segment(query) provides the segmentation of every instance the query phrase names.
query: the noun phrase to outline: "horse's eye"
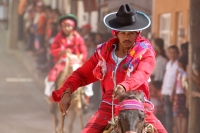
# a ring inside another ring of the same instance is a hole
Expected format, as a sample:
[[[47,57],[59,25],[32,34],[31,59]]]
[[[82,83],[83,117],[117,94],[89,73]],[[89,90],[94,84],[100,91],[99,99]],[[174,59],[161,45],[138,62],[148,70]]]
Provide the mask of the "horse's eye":
[[[144,119],[144,117],[141,117],[140,120],[143,121]]]
[[[144,119],[144,117],[140,117],[140,120],[143,121]]]

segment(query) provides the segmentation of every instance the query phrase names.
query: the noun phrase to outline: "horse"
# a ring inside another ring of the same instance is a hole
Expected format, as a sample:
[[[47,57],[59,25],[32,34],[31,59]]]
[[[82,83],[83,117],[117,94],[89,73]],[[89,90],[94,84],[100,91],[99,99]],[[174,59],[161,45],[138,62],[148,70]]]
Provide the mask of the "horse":
[[[119,105],[115,106],[115,116],[109,123],[105,129],[106,130],[102,133],[152,133],[157,132],[155,128],[151,124],[147,123],[144,121],[145,117],[145,113],[144,104],[145,100],[144,95],[141,91],[131,91],[129,92],[124,92],[120,94],[119,99]]]
[[[72,133],[74,120],[75,120],[76,115],[78,116],[80,124],[80,128],[83,129],[84,125],[83,123],[82,112],[82,105],[84,98],[83,93],[84,93],[82,88],[80,88],[72,94],[72,99],[71,104],[68,110],[69,118],[68,133]],[[77,55],[72,54],[68,52],[66,52],[65,68],[64,69],[59,75],[57,79],[55,84],[56,86],[56,88],[60,88],[64,82],[66,78],[72,74],[72,72],[82,65],[82,63],[78,57]],[[63,121],[62,124],[64,123],[64,118],[63,114],[60,113],[60,120],[62,120]],[[61,125],[60,132],[62,133],[64,132],[63,125]]]

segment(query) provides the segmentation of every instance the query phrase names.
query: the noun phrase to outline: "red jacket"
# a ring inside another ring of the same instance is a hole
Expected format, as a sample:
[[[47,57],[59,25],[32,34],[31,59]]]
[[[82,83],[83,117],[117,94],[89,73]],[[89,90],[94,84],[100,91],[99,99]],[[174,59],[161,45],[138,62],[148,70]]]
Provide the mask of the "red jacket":
[[[102,69],[98,69],[98,67],[102,65],[100,62],[100,56],[99,51],[104,58],[106,62],[106,72],[102,80],[101,79],[102,93],[102,100],[111,103],[112,99],[112,96],[114,85],[112,78],[112,73],[116,66],[116,64],[112,57],[112,53],[114,49],[113,43],[114,44],[116,44],[118,40],[116,39],[111,39],[111,40],[105,43],[100,45],[100,46],[93,55],[87,62],[85,62],[83,66],[78,69],[68,78],[60,89],[53,92],[52,94],[54,101],[59,102],[63,93],[66,89],[70,88],[71,92],[74,92],[78,87],[87,85],[88,84],[94,82],[98,80],[94,75],[94,72],[101,73],[102,73]],[[147,98],[149,98],[149,90],[147,81],[151,74],[154,68],[155,60],[155,53],[153,49],[149,48],[152,45],[148,42],[143,40],[140,40],[129,52],[130,53],[136,53],[136,54],[132,56],[134,57],[130,59],[128,55],[119,65],[116,70],[116,84],[119,84],[123,86],[127,90],[125,91],[134,90],[142,90]],[[126,67],[123,67],[126,65],[127,61],[131,64],[127,66],[131,66],[135,67],[133,71],[129,71],[130,75],[128,76]],[[144,47],[147,49],[142,51],[141,53],[140,48]],[[142,59],[140,61],[136,60],[136,56],[140,59]],[[134,65],[135,62],[138,62],[137,65]],[[148,47],[147,46],[146,44],[148,44]],[[128,61],[131,60],[131,62]]]
[[[85,47],[84,41],[80,35],[75,31],[73,31],[73,36],[74,36],[71,41],[67,41],[66,37],[61,30],[56,36],[52,45],[51,46],[51,54],[55,57],[54,60],[55,61],[56,61],[60,58],[59,53],[61,51],[68,49],[72,52],[72,54],[80,55],[81,53],[83,56],[83,60],[86,60],[87,54],[86,45]],[[62,57],[65,57],[65,55],[62,55]]]

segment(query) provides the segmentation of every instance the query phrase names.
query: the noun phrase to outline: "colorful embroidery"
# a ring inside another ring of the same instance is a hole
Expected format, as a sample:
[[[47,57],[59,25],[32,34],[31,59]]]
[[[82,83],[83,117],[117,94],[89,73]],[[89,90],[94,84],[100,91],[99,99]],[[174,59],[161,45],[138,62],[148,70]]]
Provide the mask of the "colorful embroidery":
[[[147,41],[142,41],[144,42],[136,42],[136,45],[132,48],[127,56],[127,59],[125,64],[123,65],[126,66],[127,70],[126,68],[127,76],[130,77],[130,73],[135,69],[140,61],[141,59],[142,61],[142,56],[146,51],[148,49],[152,49],[152,48],[151,44]]]
[[[152,49],[152,47],[149,41],[144,38],[143,38],[139,35],[137,39],[136,40],[135,46],[133,48],[129,50],[129,54],[127,55],[125,65],[124,63],[123,67],[127,73],[127,76],[130,77],[131,72],[133,72],[142,58],[142,56],[148,49]],[[117,38],[113,38],[108,41],[107,42],[100,45],[98,47],[96,51],[97,55],[97,57],[99,61],[97,65],[93,71],[94,76],[101,80],[103,80],[105,75],[107,71],[106,60],[108,57],[112,47],[113,47],[113,44],[116,44],[118,40]],[[102,56],[102,52],[103,54],[105,56]]]

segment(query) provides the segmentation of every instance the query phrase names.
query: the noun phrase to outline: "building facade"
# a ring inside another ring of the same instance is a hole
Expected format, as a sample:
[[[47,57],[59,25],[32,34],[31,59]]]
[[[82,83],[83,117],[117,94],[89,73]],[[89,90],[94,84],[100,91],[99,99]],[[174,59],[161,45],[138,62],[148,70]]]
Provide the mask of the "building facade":
[[[152,32],[154,38],[157,37],[163,38],[165,42],[165,46],[167,47],[173,44],[174,44],[180,47],[180,44],[184,42],[189,41],[189,0],[176,0],[176,2],[173,0],[154,0],[153,3],[153,16],[152,21],[153,19]]]

